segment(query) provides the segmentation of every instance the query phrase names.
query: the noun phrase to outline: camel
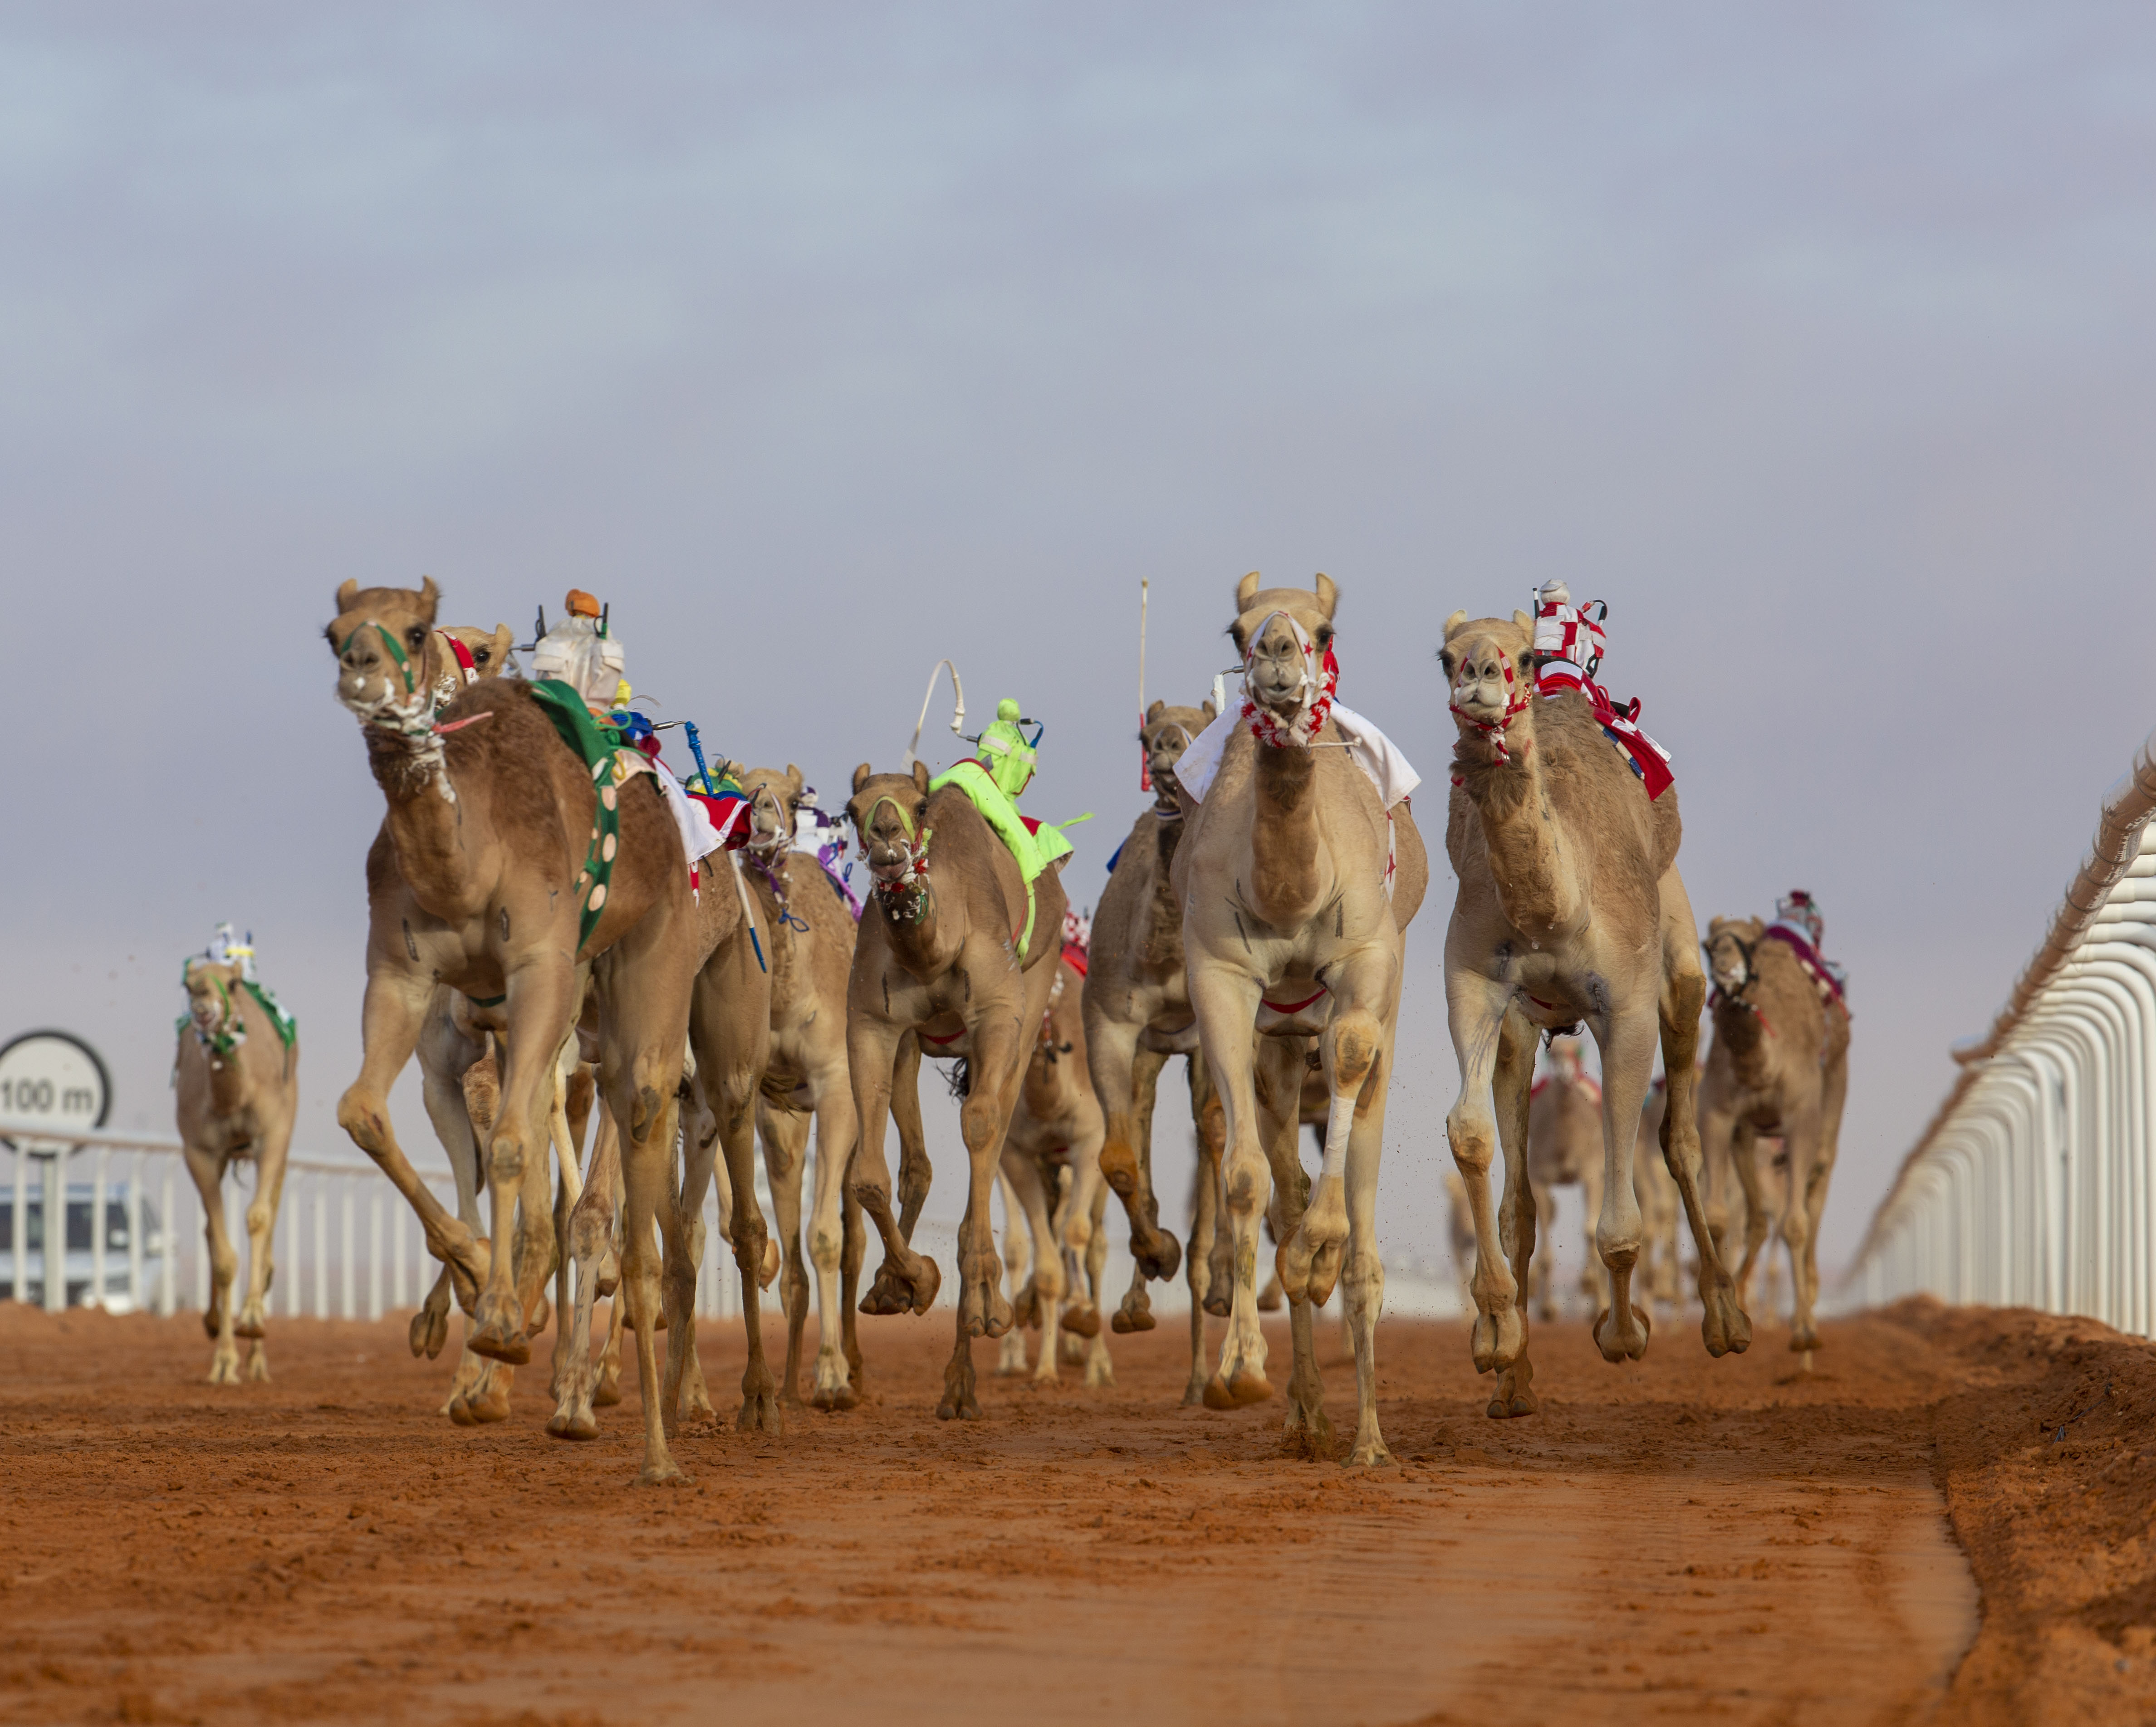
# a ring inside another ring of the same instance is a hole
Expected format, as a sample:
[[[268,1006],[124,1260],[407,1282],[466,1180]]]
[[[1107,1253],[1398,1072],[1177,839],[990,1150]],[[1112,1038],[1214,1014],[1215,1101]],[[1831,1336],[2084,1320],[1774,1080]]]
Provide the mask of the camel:
[[[1276,1269],[1290,1300],[1295,1356],[1285,1435],[1289,1444],[1324,1453],[1332,1443],[1312,1337],[1312,1309],[1342,1284],[1355,1343],[1358,1419],[1348,1463],[1368,1467],[1389,1462],[1377,1412],[1375,1334],[1384,1276],[1374,1228],[1374,1202],[1402,979],[1405,931],[1427,888],[1427,859],[1404,795],[1414,780],[1378,734],[1333,702],[1335,584],[1321,574],[1311,591],[1264,587],[1255,571],[1237,586],[1232,637],[1243,663],[1245,699],[1239,712],[1218,719],[1176,767],[1185,830],[1170,869],[1180,905],[1189,997],[1224,1123],[1223,1197],[1234,1250],[1232,1311],[1219,1366],[1204,1394],[1209,1407],[1235,1407],[1271,1396],[1256,1307],[1258,1227],[1273,1184],[1279,1186]],[[1296,1141],[1306,1052],[1314,1038],[1329,1098],[1324,1162],[1307,1207]],[[1203,783],[1193,782],[1192,755],[1202,758]]]
[[[801,1259],[801,1197],[811,1115],[816,1125],[817,1172],[808,1254],[815,1268],[820,1333],[811,1401],[819,1408],[844,1410],[858,1403],[863,1383],[854,1304],[866,1241],[859,1208],[844,1190],[857,1126],[847,1068],[845,994],[856,940],[855,922],[844,894],[814,859],[792,848],[797,815],[805,789],[802,771],[790,763],[784,770],[752,768],[740,776],[751,801],[752,833],[744,850],[748,875],[770,931],[772,1047],[756,1109],[786,1268],[781,1293],[788,1328],[782,1386],[786,1401],[796,1403],[809,1281]]]
[[[971,1084],[959,1116],[969,1164],[969,1190],[960,1231],[955,1345],[937,1414],[942,1418],[978,1418],[971,1339],[1004,1335],[1014,1316],[999,1289],[1001,1265],[989,1225],[989,1193],[1030,1050],[1057,976],[1065,899],[1058,866],[1045,865],[1029,888],[1017,859],[957,785],[933,792],[927,766],[916,762],[911,775],[876,774],[865,761],[856,769],[846,812],[867,861],[873,894],[861,920],[847,995],[848,1058],[859,1126],[850,1186],[880,1236],[885,1258],[860,1307],[865,1313],[927,1312],[942,1281],[934,1261],[913,1253],[909,1239],[927,1191],[926,1167],[901,1191],[902,1214],[893,1213],[891,1174],[883,1148],[886,1116],[917,1075],[918,1053],[901,1068],[901,1047],[911,1035],[919,1049],[967,1058]]]
[[[1576,1184],[1581,1190],[1584,1215],[1590,1220],[1599,1216],[1602,1179],[1601,1088],[1584,1070],[1578,1038],[1554,1039],[1548,1047],[1548,1072],[1531,1086],[1527,1154],[1527,1177],[1542,1238],[1553,1237],[1557,1219],[1556,1186]],[[1549,1253],[1532,1268],[1532,1292],[1538,1317],[1553,1322],[1558,1315]],[[1594,1308],[1604,1296],[1604,1282],[1591,1253],[1583,1262],[1578,1286]]]
[[[1659,1034],[1671,1089],[1661,1144],[1698,1248],[1703,1338],[1712,1356],[1748,1346],[1750,1330],[1701,1212],[1693,1078],[1697,1022],[1706,989],[1695,948],[1696,925],[1675,863],[1682,829],[1673,787],[1652,798],[1578,686],[1537,698],[1534,619],[1473,619],[1457,611],[1447,620],[1440,659],[1457,726],[1446,848],[1460,881],[1445,956],[1450,1026],[1462,1082],[1445,1130],[1472,1206],[1477,1243],[1472,1355],[1477,1371],[1499,1376],[1486,1412],[1494,1418],[1530,1414],[1537,1408],[1523,1306],[1536,1223],[1526,1176],[1529,1081],[1535,1033],[1585,1024],[1601,1052],[1604,1179],[1594,1242],[1609,1278],[1609,1305],[1593,1327],[1597,1346],[1609,1361],[1639,1358],[1647,1347],[1650,1320],[1634,1308],[1630,1287],[1643,1234],[1630,1166]],[[1502,1224],[1488,1180],[1501,1130],[1507,1154]]]
[[[1095,915],[1083,997],[1085,1043],[1091,1079],[1106,1121],[1101,1173],[1127,1208],[1137,1274],[1111,1325],[1120,1333],[1153,1329],[1144,1279],[1173,1277],[1179,1249],[1173,1236],[1161,1231],[1151,1169],[1151,1128],[1158,1078],[1174,1053],[1188,1058],[1194,1120],[1204,1114],[1208,1089],[1184,971],[1180,910],[1170,879],[1172,863],[1185,828],[1173,768],[1186,748],[1217,717],[1210,701],[1194,710],[1156,700],[1147,710],[1139,735],[1155,792],[1155,805],[1139,817],[1120,848]],[[1204,1348],[1204,1309],[1209,1269],[1198,1255],[1188,1261],[1196,1351]]]
[[[1714,980],[1713,1036],[1700,1104],[1701,1137],[1728,1156],[1746,1198],[1746,1252],[1738,1279],[1743,1287],[1768,1232],[1771,1202],[1763,1196],[1754,1141],[1760,1134],[1779,1134],[1786,1156],[1788,1196],[1779,1208],[1781,1233],[1789,1250],[1794,1308],[1789,1348],[1809,1357],[1820,1345],[1815,1320],[1817,1232],[1834,1164],[1846,1093],[1850,1017],[1837,981],[1806,965],[1819,963],[1804,933],[1783,922],[1718,917],[1712,920],[1705,949]]]
[[[296,1025],[276,1012],[246,978],[239,960],[189,959],[182,971],[189,1010],[180,1023],[175,1072],[177,1123],[187,1169],[202,1201],[211,1272],[211,1296],[203,1322],[213,1344],[208,1383],[239,1384],[242,1376],[236,1338],[251,1340],[244,1378],[267,1381],[264,1300],[273,1277],[272,1243],[298,1100]],[[220,1184],[228,1168],[242,1160],[255,1164],[254,1194],[245,1212],[249,1253],[245,1298],[235,1316],[232,1294],[239,1259],[228,1234]],[[60,1263],[49,1249],[48,1264]]]
[[[339,1103],[339,1125],[382,1169],[419,1217],[429,1249],[450,1268],[459,1303],[479,1321],[469,1340],[475,1352],[516,1365],[530,1359],[528,1323],[557,1253],[543,1156],[558,1052],[578,1014],[576,966],[588,959],[600,997],[600,1091],[623,1130],[627,1221],[623,1276],[637,1330],[646,1440],[640,1481],[675,1480],[654,1341],[661,1291],[651,1223],[664,1226],[669,1304],[690,1283],[678,1211],[661,1206],[675,1138],[675,1102],[701,951],[680,838],[656,789],[604,782],[563,741],[546,701],[556,688],[495,679],[470,683],[437,716],[432,694],[452,662],[434,625],[439,590],[429,577],[419,591],[342,584],[326,635],[338,665],[337,698],[358,718],[388,811],[367,862],[370,925],[362,1072]],[[501,1107],[486,1152],[492,1232],[481,1241],[424,1186],[397,1142],[387,1102],[391,1084],[414,1051],[438,983],[476,998],[505,997]]]
[[[1032,1045],[998,1165],[1006,1188],[1006,1217],[1014,1197],[1031,1238],[1030,1278],[1019,1288],[1014,1309],[1022,1323],[1038,1322],[1043,1338],[1034,1377],[1050,1383],[1057,1377],[1060,1327],[1089,1340],[1086,1383],[1096,1386],[1113,1382],[1099,1313],[1099,1279],[1106,1255],[1094,1251],[1106,1190],[1099,1169],[1105,1122],[1090,1074],[1081,1003],[1086,953],[1066,945],[1050,991],[1048,1008]],[[1014,1325],[998,1372],[1014,1364],[1008,1345],[1020,1327]],[[1081,1292],[1080,1276],[1091,1283],[1091,1299]],[[1023,1366],[1023,1341],[1014,1359]]]

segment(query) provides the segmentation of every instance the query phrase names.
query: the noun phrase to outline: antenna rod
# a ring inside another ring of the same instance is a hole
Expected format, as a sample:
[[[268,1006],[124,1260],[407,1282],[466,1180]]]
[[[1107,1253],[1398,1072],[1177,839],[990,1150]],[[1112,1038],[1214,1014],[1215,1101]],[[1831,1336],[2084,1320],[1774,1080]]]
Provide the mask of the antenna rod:
[[[1149,579],[1142,578],[1140,636],[1138,648],[1138,723],[1142,735],[1146,721],[1146,659],[1147,615],[1149,602]],[[1150,776],[1149,754],[1141,735],[1141,792],[1151,792],[1153,789]]]
[[[932,671],[911,742],[905,755],[904,769],[909,772],[918,760],[917,748],[938,673],[948,669],[954,692],[955,710],[951,724],[952,733],[963,736],[962,730],[965,712],[962,683],[953,661],[945,658]]]

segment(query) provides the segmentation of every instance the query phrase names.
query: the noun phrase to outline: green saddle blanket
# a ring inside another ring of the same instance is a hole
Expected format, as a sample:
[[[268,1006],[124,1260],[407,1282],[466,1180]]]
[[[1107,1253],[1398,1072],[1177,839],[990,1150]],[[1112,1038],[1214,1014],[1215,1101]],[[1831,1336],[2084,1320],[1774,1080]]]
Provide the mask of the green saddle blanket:
[[[1045,868],[1071,853],[1072,847],[1059,827],[1044,821],[1029,825],[1014,803],[978,760],[968,759],[960,761],[930,782],[931,793],[952,786],[962,791],[1006,846],[1019,865],[1027,893],[1027,916],[1014,944],[1022,956],[1029,945],[1035,919],[1035,882]]]

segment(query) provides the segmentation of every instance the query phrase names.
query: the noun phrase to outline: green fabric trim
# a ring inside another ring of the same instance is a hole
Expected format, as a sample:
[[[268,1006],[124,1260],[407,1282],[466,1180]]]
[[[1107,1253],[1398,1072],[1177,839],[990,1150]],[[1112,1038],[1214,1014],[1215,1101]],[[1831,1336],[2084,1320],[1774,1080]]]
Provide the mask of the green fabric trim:
[[[285,1047],[290,1049],[296,1040],[296,1017],[283,1010],[266,987],[251,980],[243,980],[243,986],[254,998],[270,1020]]]
[[[469,999],[475,1006],[484,1008],[489,1008],[502,1004],[506,1000],[506,994],[499,996],[484,998],[467,996]]]
[[[964,792],[993,831],[1002,838],[1019,866],[1027,892],[1027,916],[1015,945],[1021,956],[1029,948],[1036,915],[1035,881],[1046,866],[1072,852],[1070,842],[1055,825],[1043,822],[1035,832],[1028,832],[1014,803],[979,761],[967,759],[931,781],[930,793],[952,786]]]
[[[580,956],[602,915],[619,843],[619,800],[613,776],[615,754],[619,746],[619,732],[597,723],[574,689],[557,680],[541,679],[526,686],[563,741],[589,769],[596,788],[595,822],[591,832],[585,863],[575,884],[582,903],[578,951]]]

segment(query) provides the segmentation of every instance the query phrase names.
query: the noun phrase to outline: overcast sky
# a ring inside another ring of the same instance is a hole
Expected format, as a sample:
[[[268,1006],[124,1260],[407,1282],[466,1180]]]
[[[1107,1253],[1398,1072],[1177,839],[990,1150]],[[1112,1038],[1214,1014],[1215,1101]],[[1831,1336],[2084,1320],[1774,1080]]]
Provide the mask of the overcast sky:
[[[737,757],[801,764],[834,802],[855,761],[897,766],[932,664],[955,656],[980,715],[1007,693],[1048,724],[1032,813],[1098,812],[1065,878],[1081,904],[1141,803],[1133,757],[1137,582],[1153,582],[1150,693],[1195,701],[1220,665],[1236,578],[1339,582],[1342,698],[1386,727],[1434,783],[1418,807],[1438,842],[1450,726],[1433,655],[1448,612],[1507,612],[1548,577],[1610,603],[1609,683],[1673,753],[1687,832],[1681,862],[1702,923],[1810,887],[1853,981],[1852,1089],[1826,1243],[1840,1257],[1953,1075],[1947,1045],[1988,1022],[2078,864],[2103,792],[2148,728],[2156,281],[2156,18],[2135,6],[1030,6],[956,8],[9,7],[0,24],[0,542],[12,630],[3,1034],[45,1023],[86,1033],[114,1065],[121,1125],[165,1127],[178,964],[225,917],[255,930],[265,976],[302,1019],[303,1146],[341,1150],[334,1101],[357,1070],[366,848],[382,808],[320,635],[339,582],[443,584],[445,621],[519,627],[577,584],[610,600],[635,684]],[[1389,1251],[1435,1253],[1454,1072],[1439,961],[1454,882],[1441,869],[1414,931],[1379,1219]],[[932,1212],[956,1214],[964,1169],[944,1128]],[[408,1086],[399,1130],[429,1144]]]

